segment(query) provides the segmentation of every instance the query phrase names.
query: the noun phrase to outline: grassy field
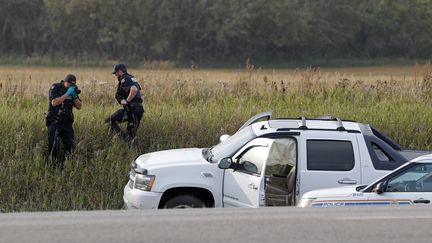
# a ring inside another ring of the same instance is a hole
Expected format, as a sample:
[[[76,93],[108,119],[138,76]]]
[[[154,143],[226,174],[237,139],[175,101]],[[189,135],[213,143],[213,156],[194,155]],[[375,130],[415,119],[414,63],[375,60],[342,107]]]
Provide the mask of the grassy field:
[[[314,117],[327,114],[372,124],[392,137],[404,147],[432,150],[432,68],[427,66],[418,66],[330,69],[289,69],[263,70],[254,68],[222,70],[180,69],[131,69],[131,73],[138,77],[143,88],[145,103],[145,115],[138,133],[140,145],[137,149],[130,149],[120,140],[111,134],[103,120],[119,108],[114,98],[116,81],[110,73],[111,67],[90,69],[76,68],[31,68],[4,66],[0,68],[0,134],[3,138],[0,142],[0,212],[99,209],[117,209],[122,207],[122,191],[132,159],[141,153],[159,150],[186,147],[203,147],[215,144],[221,134],[233,132],[253,114],[272,109],[275,117]],[[75,128],[77,148],[75,154],[67,160],[63,171],[54,170],[47,166],[44,155],[47,145],[47,132],[43,117],[48,105],[47,96],[50,85],[62,79],[68,73],[76,74],[79,86],[82,91],[83,109],[75,112]]]

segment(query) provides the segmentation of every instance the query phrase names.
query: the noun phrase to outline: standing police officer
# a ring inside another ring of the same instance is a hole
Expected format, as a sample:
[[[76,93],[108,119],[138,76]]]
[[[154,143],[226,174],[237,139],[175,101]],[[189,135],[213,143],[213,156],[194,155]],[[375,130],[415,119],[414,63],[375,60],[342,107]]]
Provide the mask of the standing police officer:
[[[123,106],[123,108],[118,110],[110,116],[110,120],[111,130],[116,133],[130,145],[135,137],[138,128],[144,112],[143,103],[141,91],[141,88],[135,77],[129,74],[125,65],[123,64],[116,64],[111,72],[118,78],[118,84],[116,93],[115,97],[119,104]],[[118,123],[124,122],[127,121],[127,132],[122,131],[118,125]]]
[[[65,156],[71,154],[74,148],[74,131],[72,125],[74,120],[73,113],[73,107],[79,110],[82,106],[82,103],[78,95],[80,92],[76,85],[76,77],[69,73],[65,78],[58,83],[54,83],[49,90],[49,103],[48,112],[46,115],[46,124],[48,128],[48,151],[54,161],[55,165],[62,169],[64,161],[63,158],[58,158],[56,146],[57,138],[61,138],[64,145]]]

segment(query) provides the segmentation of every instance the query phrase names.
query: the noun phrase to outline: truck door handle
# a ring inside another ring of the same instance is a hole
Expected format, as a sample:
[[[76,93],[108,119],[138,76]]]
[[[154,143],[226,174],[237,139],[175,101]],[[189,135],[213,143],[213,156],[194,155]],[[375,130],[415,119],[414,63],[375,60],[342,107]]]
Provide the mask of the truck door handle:
[[[248,185],[249,188],[253,190],[257,190],[259,188],[254,184],[252,183]]]
[[[430,202],[430,200],[421,199],[418,199],[413,201],[414,203],[418,203],[429,204]]]
[[[338,183],[341,184],[357,184],[357,181],[355,180],[347,179],[349,178],[345,178],[341,180],[338,180]]]

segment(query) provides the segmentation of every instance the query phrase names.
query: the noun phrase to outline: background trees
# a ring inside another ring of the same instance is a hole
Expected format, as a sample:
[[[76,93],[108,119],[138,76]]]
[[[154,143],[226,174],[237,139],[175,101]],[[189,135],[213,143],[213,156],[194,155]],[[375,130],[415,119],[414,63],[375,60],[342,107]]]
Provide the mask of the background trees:
[[[159,0],[0,0],[0,52],[2,56],[58,56],[74,58],[92,58],[121,59],[129,61],[162,60],[203,63],[245,60],[250,57],[255,60],[270,61],[289,61],[316,58],[367,58],[384,57],[429,58],[431,54],[432,40],[432,0],[325,0],[277,0],[273,1],[257,0],[187,0],[178,1]]]

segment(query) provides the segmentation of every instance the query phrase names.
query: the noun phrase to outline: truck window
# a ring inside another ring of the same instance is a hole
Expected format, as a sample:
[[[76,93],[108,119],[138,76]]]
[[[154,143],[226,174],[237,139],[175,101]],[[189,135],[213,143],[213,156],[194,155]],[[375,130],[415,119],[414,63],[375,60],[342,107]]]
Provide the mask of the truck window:
[[[387,155],[379,146],[374,143],[372,143],[372,147],[375,153],[375,154],[380,161],[387,162],[391,162],[392,160]]]
[[[255,175],[260,176],[261,174],[262,168],[268,154],[268,147],[260,146],[256,146],[252,147],[244,153],[243,154],[238,160],[238,166],[237,171]]]
[[[280,139],[275,139],[270,149],[266,164],[265,175],[270,176],[277,176],[286,177],[292,168],[296,166],[297,154],[297,146],[295,138],[278,138]]]
[[[256,136],[251,127],[249,126],[234,134],[226,140],[224,142],[220,143],[211,149],[212,154],[214,155],[212,159],[212,161],[216,162],[225,157],[229,157],[231,156],[243,146],[248,142],[255,138]]]
[[[395,142],[385,134],[368,125],[360,125],[366,144],[368,150],[373,164],[374,169],[379,170],[393,170],[409,160],[401,154],[403,152],[398,144]]]
[[[351,141],[324,140],[307,140],[307,169],[310,170],[337,171],[349,171],[353,169],[355,164],[354,153]]]
[[[279,138],[274,140],[270,148],[269,155],[266,162],[265,173],[265,200],[266,206],[287,206],[294,205],[295,201],[294,193],[295,193],[296,172],[297,152],[297,141],[293,138]]]

